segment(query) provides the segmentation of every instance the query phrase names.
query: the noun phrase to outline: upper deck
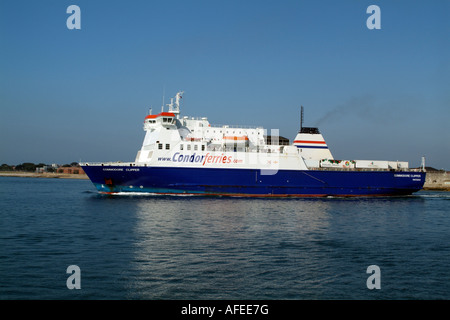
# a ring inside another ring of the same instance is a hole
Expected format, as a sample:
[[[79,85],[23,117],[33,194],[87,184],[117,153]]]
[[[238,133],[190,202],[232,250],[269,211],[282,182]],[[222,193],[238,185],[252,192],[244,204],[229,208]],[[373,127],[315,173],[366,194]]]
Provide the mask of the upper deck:
[[[311,170],[327,170],[331,171],[340,170],[363,171],[403,171],[410,170],[408,162],[400,161],[344,160],[336,160],[331,153],[325,140],[318,128],[302,126],[291,144],[289,139],[280,136],[279,131],[273,129],[269,132],[262,127],[254,126],[228,125],[215,125],[210,123],[207,117],[189,117],[180,115],[180,103],[182,96],[182,92],[178,92],[168,105],[169,110],[147,115],[144,120],[144,130],[146,134],[141,148],[138,153],[134,162],[116,163],[102,163],[107,166],[163,165],[174,164],[183,154],[183,159],[187,159],[189,154],[204,157],[221,155],[227,159],[234,159],[240,164],[245,164],[248,159],[264,159],[252,162],[259,164],[276,163],[280,169],[287,168],[305,168]]]

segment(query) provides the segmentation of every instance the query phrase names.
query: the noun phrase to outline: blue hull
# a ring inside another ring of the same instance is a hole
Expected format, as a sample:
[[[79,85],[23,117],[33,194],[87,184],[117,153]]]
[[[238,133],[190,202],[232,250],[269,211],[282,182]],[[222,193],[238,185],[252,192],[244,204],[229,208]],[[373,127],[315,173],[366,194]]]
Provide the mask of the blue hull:
[[[308,170],[279,170],[275,175],[262,175],[259,169],[229,169],[207,168],[165,167],[151,167],[99,166],[95,166],[83,166],[84,170],[95,186],[101,193],[140,192],[166,194],[188,194],[253,196],[278,197],[323,196],[361,196],[408,195],[421,190],[425,181],[425,172],[363,171],[330,171]]]

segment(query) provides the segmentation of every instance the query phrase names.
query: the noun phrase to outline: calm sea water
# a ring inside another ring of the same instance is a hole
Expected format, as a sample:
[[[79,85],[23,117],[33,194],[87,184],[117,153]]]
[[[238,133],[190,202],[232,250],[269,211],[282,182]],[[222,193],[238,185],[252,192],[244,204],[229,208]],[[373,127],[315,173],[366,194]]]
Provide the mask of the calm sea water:
[[[138,195],[118,196],[100,196],[88,180],[43,179],[0,177],[0,299],[215,299],[450,299],[450,192],[423,192],[410,197],[346,199],[333,198],[319,199],[252,199]],[[65,282],[72,275],[65,272],[71,264],[79,267],[81,289],[69,290]],[[366,272],[369,265],[377,265],[380,269],[380,289],[369,290],[366,283],[371,274]]]

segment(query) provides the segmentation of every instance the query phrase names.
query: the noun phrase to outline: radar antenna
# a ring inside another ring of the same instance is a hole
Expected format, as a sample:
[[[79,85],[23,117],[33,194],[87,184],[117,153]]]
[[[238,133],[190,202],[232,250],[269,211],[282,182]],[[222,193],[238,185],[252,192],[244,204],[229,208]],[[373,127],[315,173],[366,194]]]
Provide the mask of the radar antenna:
[[[182,98],[183,91],[179,91],[174,98],[171,98],[171,102],[169,105],[168,103],[169,111],[175,114],[178,120],[180,112],[180,101]],[[173,100],[175,99],[175,103]]]

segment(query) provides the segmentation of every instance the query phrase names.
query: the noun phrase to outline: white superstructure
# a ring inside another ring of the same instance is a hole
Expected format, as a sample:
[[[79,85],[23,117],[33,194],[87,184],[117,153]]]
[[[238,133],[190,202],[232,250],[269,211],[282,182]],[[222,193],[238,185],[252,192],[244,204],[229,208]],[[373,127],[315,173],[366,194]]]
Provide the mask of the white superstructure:
[[[247,168],[257,168],[271,170],[286,169],[307,170],[334,169],[404,169],[408,169],[408,162],[387,161],[335,160],[332,155],[323,137],[317,128],[302,128],[290,146],[286,139],[278,136],[278,132],[270,136],[263,127],[248,127],[210,124],[206,117],[196,118],[180,115],[180,105],[183,92],[178,92],[168,105],[168,111],[157,114],[150,114],[146,116],[144,123],[145,136],[143,144],[135,159],[135,165],[169,166],[197,166]]]

